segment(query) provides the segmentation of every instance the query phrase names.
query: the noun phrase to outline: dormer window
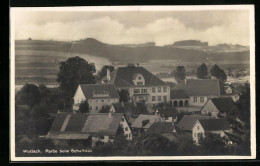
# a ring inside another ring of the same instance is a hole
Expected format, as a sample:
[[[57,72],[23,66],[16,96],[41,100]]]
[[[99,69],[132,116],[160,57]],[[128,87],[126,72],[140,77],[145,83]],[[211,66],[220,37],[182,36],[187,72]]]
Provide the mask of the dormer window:
[[[140,86],[145,85],[145,80],[143,75],[139,73],[135,73],[132,78],[132,80],[134,84],[135,85]]]

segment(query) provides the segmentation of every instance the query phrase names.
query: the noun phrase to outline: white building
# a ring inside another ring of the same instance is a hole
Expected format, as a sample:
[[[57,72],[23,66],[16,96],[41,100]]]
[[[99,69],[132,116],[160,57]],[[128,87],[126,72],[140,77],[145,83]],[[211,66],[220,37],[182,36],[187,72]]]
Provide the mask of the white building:
[[[146,104],[154,105],[163,102],[169,102],[170,100],[170,86],[144,68],[142,67],[129,66],[125,67],[120,67],[112,72],[111,73],[108,71],[106,76],[102,79],[102,83],[105,84],[114,84],[117,90],[125,89],[129,91],[130,96],[130,100],[133,102],[140,102],[145,101]]]
[[[119,101],[119,96],[116,89],[114,85],[108,84],[80,84],[77,89],[75,94],[73,98],[74,100],[73,110],[77,111],[79,109],[79,105],[83,102],[87,100],[89,105],[89,110],[92,112],[97,112],[102,109],[103,106],[110,106],[114,103],[118,103]]]
[[[194,142],[198,143],[199,139],[203,139],[205,137],[205,133],[207,132],[219,135],[220,137],[224,137],[225,136],[225,132],[229,132],[230,130],[230,126],[226,119],[197,119],[197,120],[194,124],[192,128],[192,138]]]
[[[185,79],[177,85],[174,88],[171,92],[171,100],[172,106],[177,107],[191,106],[194,107],[200,107],[204,106],[207,101],[211,98],[222,97],[230,97],[236,102],[239,98],[239,92],[236,90],[227,85],[226,85],[221,81],[217,79]]]

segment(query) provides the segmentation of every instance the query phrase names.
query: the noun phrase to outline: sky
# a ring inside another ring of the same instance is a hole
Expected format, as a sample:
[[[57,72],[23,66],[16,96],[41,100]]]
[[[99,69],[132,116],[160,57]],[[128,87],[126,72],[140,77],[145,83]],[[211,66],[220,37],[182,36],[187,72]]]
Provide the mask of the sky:
[[[221,43],[229,43],[234,44],[249,45],[249,10],[214,10],[201,11],[195,10],[197,11],[113,11],[109,12],[101,11],[22,11],[16,11],[14,16],[15,28],[15,39],[19,40],[31,38],[41,40],[52,40],[67,41],[78,40],[88,38],[93,38],[109,44],[136,44],[150,42],[154,42],[159,46],[171,44],[177,41],[184,40],[199,40],[203,42],[207,42],[211,45],[215,45]]]

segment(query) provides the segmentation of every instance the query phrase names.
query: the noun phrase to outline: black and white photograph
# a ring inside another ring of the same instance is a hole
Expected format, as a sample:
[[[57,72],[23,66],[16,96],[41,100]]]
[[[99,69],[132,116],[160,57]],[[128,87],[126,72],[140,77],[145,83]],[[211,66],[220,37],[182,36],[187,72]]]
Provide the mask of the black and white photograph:
[[[109,160],[173,160],[216,159],[256,159],[255,98],[255,52],[254,5],[209,5],[207,6],[108,6],[68,7],[11,7],[10,12],[10,62],[10,103],[10,141],[11,161],[76,161]]]

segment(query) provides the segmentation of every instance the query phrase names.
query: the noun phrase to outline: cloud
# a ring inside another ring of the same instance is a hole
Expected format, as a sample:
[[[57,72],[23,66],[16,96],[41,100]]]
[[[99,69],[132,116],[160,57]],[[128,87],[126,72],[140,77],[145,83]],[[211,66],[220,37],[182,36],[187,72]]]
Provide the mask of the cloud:
[[[247,15],[236,15],[228,16],[227,17],[223,17],[223,19],[228,20],[220,24],[219,22],[216,24],[203,29],[193,28],[192,26],[188,26],[180,19],[168,16],[153,20],[150,22],[142,26],[125,26],[125,24],[114,17],[106,16],[90,19],[92,18],[84,19],[69,19],[69,21],[62,21],[56,20],[46,21],[45,24],[37,24],[26,19],[26,23],[19,22],[15,30],[15,35],[16,39],[26,39],[30,37],[33,39],[56,40],[77,40],[92,37],[104,42],[112,44],[133,43],[156,42],[156,45],[165,45],[174,43],[175,41],[193,39],[210,42],[209,44],[227,43],[249,45],[249,23]],[[201,23],[198,19],[196,26]]]

